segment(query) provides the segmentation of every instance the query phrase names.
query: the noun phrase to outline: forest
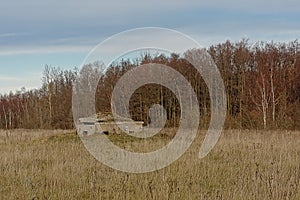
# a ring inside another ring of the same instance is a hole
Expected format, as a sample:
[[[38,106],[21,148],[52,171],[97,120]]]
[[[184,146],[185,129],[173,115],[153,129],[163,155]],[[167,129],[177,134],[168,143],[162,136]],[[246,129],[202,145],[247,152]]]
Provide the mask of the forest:
[[[282,43],[268,42],[257,42],[251,45],[246,38],[238,42],[227,41],[221,44],[213,45],[206,49],[218,67],[225,85],[227,98],[227,113],[225,128],[232,129],[288,129],[293,130],[300,129],[300,42],[296,41]],[[63,68],[46,65],[42,76],[42,84],[40,88],[28,91],[24,88],[8,94],[0,94],[0,129],[74,129],[72,109],[72,88],[77,76],[83,73],[89,75],[98,74],[100,69],[92,64],[85,67],[84,72],[77,68],[70,70],[64,70]],[[191,84],[198,98],[201,117],[200,127],[206,127],[210,119],[210,99],[207,87],[201,76],[185,58],[185,55],[179,55],[174,53],[169,56],[162,54],[154,56],[146,53],[142,55],[134,61],[124,59],[119,62],[114,63],[101,75],[96,94],[96,112],[111,112],[110,100],[114,86],[119,78],[128,71],[143,64],[150,63],[160,63],[171,67],[182,74]],[[146,125],[149,121],[148,112],[151,104],[162,104],[166,110],[167,118],[166,126],[177,126],[180,118],[180,108],[178,100],[170,90],[160,85],[148,84],[135,91],[130,100],[130,112],[134,120],[142,120]]]

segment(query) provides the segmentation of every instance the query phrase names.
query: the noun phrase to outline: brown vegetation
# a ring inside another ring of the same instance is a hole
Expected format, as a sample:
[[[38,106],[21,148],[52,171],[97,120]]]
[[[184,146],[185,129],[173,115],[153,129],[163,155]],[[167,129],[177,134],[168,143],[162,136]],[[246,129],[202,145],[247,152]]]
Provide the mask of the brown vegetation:
[[[73,133],[65,133],[57,131],[38,131],[17,130],[0,132],[0,199],[137,199],[263,199],[300,199],[300,132],[284,131],[225,131],[215,149],[203,160],[198,159],[198,152],[204,135],[202,131],[190,149],[177,161],[170,166],[159,171],[145,174],[129,174],[116,171],[105,166],[96,160],[87,152],[77,136]],[[111,136],[111,140],[126,149],[135,148],[140,141],[125,137]],[[142,147],[150,149],[161,145],[171,138],[158,136],[146,144],[142,141]]]
[[[237,43],[226,42],[222,44],[212,46],[207,50],[214,60],[220,71],[225,84],[227,96],[228,108],[226,127],[233,128],[249,128],[300,129],[300,123],[300,44],[296,41],[289,43],[260,43],[250,46],[247,40],[243,40]],[[56,128],[67,129],[74,128],[71,109],[72,87],[75,80],[78,75],[89,77],[99,74],[100,67],[99,62],[85,66],[84,70],[64,70],[46,65],[43,76],[43,84],[40,89],[28,91],[24,89],[15,93],[0,95],[0,129],[24,128],[34,129],[39,128],[58,129]],[[207,125],[210,117],[210,101],[207,88],[201,77],[191,65],[181,56],[174,54],[153,56],[145,54],[133,62],[125,59],[113,64],[105,73],[101,75],[96,96],[96,103],[97,111],[110,112],[110,101],[112,90],[118,79],[129,70],[139,65],[151,62],[165,64],[179,71],[192,85],[198,97],[201,114],[201,126]],[[133,94],[130,104],[130,112],[134,120],[144,121],[146,125],[149,121],[148,111],[152,104],[161,104],[165,107],[167,114],[167,126],[177,126],[180,116],[179,102],[171,91],[161,86],[150,84],[140,88]]]

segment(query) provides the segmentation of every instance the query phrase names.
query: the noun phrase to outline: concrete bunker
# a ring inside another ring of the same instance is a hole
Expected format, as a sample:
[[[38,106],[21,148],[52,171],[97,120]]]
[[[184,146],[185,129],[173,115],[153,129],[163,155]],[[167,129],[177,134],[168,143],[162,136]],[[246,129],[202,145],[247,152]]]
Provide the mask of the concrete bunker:
[[[124,131],[128,133],[133,133],[142,131],[143,129],[144,122],[142,121],[134,121],[126,119],[119,119],[115,122],[110,114],[103,117],[98,115],[96,119],[96,117],[84,118],[80,118],[79,120],[79,124],[77,127],[78,134],[84,136],[92,135],[97,134],[103,134],[107,135],[112,134],[118,134],[122,132],[122,130],[120,130],[119,126],[123,127]]]

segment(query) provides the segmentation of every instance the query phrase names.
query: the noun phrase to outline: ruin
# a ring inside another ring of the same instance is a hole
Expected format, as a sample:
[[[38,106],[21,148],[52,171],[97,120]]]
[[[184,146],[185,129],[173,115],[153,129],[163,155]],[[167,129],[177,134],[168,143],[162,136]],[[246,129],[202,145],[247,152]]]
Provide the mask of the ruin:
[[[122,127],[123,131],[127,133],[133,133],[142,131],[143,129],[144,122],[142,121],[133,121],[129,119],[123,118],[117,119],[115,122],[113,116],[110,114],[96,114],[98,115],[94,117],[82,118],[79,119],[79,123],[77,127],[77,133],[82,136],[85,136],[97,134],[118,134],[122,132],[122,130],[118,127]]]

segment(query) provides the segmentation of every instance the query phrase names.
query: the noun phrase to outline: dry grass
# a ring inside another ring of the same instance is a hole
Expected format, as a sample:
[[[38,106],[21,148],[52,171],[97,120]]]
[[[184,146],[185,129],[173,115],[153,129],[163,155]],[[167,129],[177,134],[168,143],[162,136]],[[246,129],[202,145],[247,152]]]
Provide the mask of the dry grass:
[[[196,159],[203,137],[203,133],[198,137],[189,150],[177,162],[162,170],[145,174],[129,174],[116,171],[104,166],[96,160],[87,152],[77,136],[73,133],[64,133],[60,131],[34,131],[19,130],[10,132],[0,131],[0,199],[130,199],[216,199],[300,199],[300,132],[278,131],[274,132],[260,131],[225,131],[215,149],[203,160]],[[112,136],[112,140],[125,148],[136,147],[140,141]],[[147,142],[160,146],[168,141],[168,137],[157,137]]]

